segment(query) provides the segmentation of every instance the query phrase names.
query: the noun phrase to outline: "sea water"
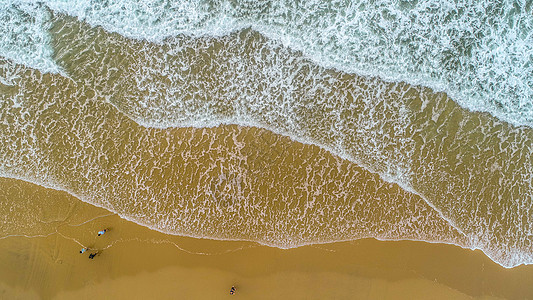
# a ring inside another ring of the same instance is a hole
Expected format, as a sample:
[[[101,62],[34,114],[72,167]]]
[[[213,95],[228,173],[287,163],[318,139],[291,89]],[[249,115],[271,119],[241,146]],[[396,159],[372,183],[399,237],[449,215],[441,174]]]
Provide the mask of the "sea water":
[[[69,191],[81,199],[109,209],[139,223],[169,233],[221,239],[244,239],[284,248],[307,244],[370,237],[385,239],[410,239],[449,243],[481,249],[495,261],[507,267],[533,262],[532,122],[532,8],[530,2],[344,1],[321,2],[225,1],[168,2],[164,1],[75,1],[9,1],[2,4],[2,60],[0,90],[1,174]],[[225,126],[215,129],[219,124],[237,124],[245,127]]]

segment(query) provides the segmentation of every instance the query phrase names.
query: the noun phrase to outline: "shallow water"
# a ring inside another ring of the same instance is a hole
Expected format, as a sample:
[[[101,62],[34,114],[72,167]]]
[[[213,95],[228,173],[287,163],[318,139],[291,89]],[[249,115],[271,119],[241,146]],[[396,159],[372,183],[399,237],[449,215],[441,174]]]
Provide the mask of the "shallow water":
[[[507,267],[533,262],[532,169],[531,153],[533,133],[529,127],[515,127],[492,116],[464,110],[444,94],[404,83],[387,83],[377,78],[359,76],[321,67],[304,52],[295,51],[253,29],[243,29],[218,37],[193,37],[182,35],[157,43],[129,39],[61,14],[51,14],[48,29],[52,59],[60,72],[44,74],[9,60],[2,60],[0,91],[0,174],[68,191],[83,200],[113,210],[126,218],[167,233],[208,238],[251,240],[282,248],[368,237],[384,239],[410,239],[457,244],[464,247],[481,249],[497,262]]]

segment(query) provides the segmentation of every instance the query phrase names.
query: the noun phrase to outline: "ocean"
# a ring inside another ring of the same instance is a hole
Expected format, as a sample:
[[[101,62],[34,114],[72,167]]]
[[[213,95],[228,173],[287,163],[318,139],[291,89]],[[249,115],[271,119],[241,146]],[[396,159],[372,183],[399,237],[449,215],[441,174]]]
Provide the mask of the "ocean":
[[[505,268],[533,262],[533,90],[533,3],[526,1],[246,1],[55,1],[4,1],[0,8],[0,142],[0,175],[66,191],[85,201],[105,208],[135,222],[166,233],[214,239],[247,240],[282,248],[372,237],[385,240],[418,240],[479,249]]]

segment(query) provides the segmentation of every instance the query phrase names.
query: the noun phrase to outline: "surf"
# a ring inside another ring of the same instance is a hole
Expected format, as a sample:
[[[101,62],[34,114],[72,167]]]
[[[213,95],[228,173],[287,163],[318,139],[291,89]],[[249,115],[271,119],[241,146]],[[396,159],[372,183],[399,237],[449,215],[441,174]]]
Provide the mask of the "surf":
[[[325,67],[364,76],[378,77],[390,82],[402,82],[430,87],[435,91],[444,91],[463,107],[473,111],[489,112],[493,116],[517,126],[523,125],[531,127],[533,123],[533,80],[529,74],[533,73],[531,52],[533,48],[533,23],[532,4],[526,1],[507,1],[495,3],[488,1],[420,1],[416,2],[396,1],[308,1],[296,4],[280,1],[221,1],[187,1],[176,3],[169,1],[133,1],[125,0],[109,2],[49,0],[41,7],[23,12],[35,18],[44,14],[49,10],[74,16],[94,26],[101,26],[110,32],[115,32],[130,38],[146,40],[161,44],[168,38],[184,35],[195,37],[206,36],[219,37],[247,28],[251,28],[291,49],[300,51],[313,62]],[[45,71],[55,71],[47,58],[49,54],[45,51],[33,61],[26,55],[19,62],[38,67]],[[36,46],[46,49],[46,22],[34,22],[31,28],[37,28],[43,38],[33,41]],[[35,30],[24,33],[19,29],[28,22],[21,21],[8,25],[5,32],[15,29],[19,36],[29,37]],[[4,6],[9,8],[27,5],[25,1],[11,1]],[[3,49],[4,57],[18,59],[14,52]],[[15,43],[11,48],[28,48]],[[13,35],[6,40],[15,40]]]
[[[59,13],[50,17],[48,27],[49,59],[70,78],[64,81],[44,69],[42,73],[4,63],[3,83],[9,83],[3,96],[4,116],[13,114],[20,124],[10,124],[15,132],[21,132],[29,144],[36,137],[20,128],[32,128],[25,116],[34,116],[38,101],[27,103],[21,100],[32,99],[31,90],[57,90],[59,86],[70,87],[63,95],[68,100],[75,94],[88,103],[108,103],[113,107],[98,104],[98,109],[73,116],[91,125],[93,114],[101,117],[115,109],[144,128],[211,127],[228,123],[265,128],[294,140],[318,146],[379,175],[386,182],[392,182],[421,197],[449,223],[468,237],[467,247],[481,248],[503,266],[513,266],[531,261],[528,239],[531,231],[531,185],[531,129],[517,128],[485,115],[468,113],[455,106],[450,98],[429,89],[400,82],[387,82],[375,77],[358,76],[338,70],[352,66],[350,61],[336,68],[325,68],[333,64],[327,56],[315,56],[308,53],[328,48],[301,48],[282,27],[277,36],[267,33],[271,25],[245,19],[264,14],[251,8],[240,14],[195,17],[183,25],[198,24],[193,29],[169,26],[166,13],[154,14],[148,27],[126,21],[142,22],[120,11],[142,14],[144,10],[123,1],[112,7],[118,13],[106,17],[98,14],[107,6],[90,6],[84,1],[67,9],[67,2],[55,2],[41,9],[77,14],[75,19]],[[142,200],[154,200],[141,193],[150,189],[145,186],[138,191],[118,190],[137,200],[128,205],[110,196],[102,185],[81,198],[117,211],[125,205],[133,210],[122,213],[137,222],[163,230],[169,225],[172,233],[202,237],[231,238],[216,232],[199,232],[198,221],[178,216],[167,219],[151,219]],[[3,160],[6,174],[27,178],[38,170],[40,182],[52,186],[62,181],[62,189],[74,191],[84,185],[110,177],[107,172],[101,177],[90,177],[91,171],[83,161],[76,165],[86,177],[64,179],[62,171],[49,172],[48,168],[58,164],[52,150],[15,143],[4,144],[22,146],[8,149],[14,153],[21,151],[40,162]],[[282,247],[299,244],[287,234],[268,238],[255,236],[254,239]],[[237,179],[223,172],[214,177],[222,187],[232,188]],[[83,139],[83,143],[65,152],[72,156],[94,142],[104,147],[98,139],[91,141]],[[104,155],[96,157],[87,156],[105,169],[113,161]],[[512,235],[501,234],[497,226],[503,222]],[[436,234],[418,238],[424,240],[445,240]],[[187,31],[183,33],[157,31],[164,27]],[[59,85],[45,86],[51,75]],[[338,61],[338,50],[331,49],[327,51]],[[55,135],[59,143],[69,129]],[[79,132],[72,132],[68,136],[78,142]],[[491,206],[495,198],[501,201],[501,208]],[[149,166],[154,160],[140,161],[140,165]],[[152,182],[148,176],[140,181],[144,185]],[[181,143],[177,141],[165,147],[178,147]],[[125,186],[135,185],[124,178]],[[69,101],[60,112],[73,105]],[[75,101],[77,111],[84,106]],[[491,183],[486,186],[478,185],[486,180]],[[102,139],[116,140],[105,134]],[[301,24],[303,30],[313,25]],[[130,27],[138,33],[127,33]],[[326,15],[336,10],[325,9]],[[221,10],[232,10],[231,5]],[[106,146],[104,153],[113,149]],[[183,12],[191,10],[184,5]],[[10,60],[18,61],[15,54]],[[47,99],[51,106],[54,99]]]

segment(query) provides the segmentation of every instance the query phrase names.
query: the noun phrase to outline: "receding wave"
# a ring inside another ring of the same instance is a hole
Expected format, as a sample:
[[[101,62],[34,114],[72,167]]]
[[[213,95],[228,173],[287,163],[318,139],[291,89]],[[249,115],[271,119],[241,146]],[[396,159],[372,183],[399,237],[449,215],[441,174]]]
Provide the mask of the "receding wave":
[[[0,111],[2,147],[0,173],[67,190],[86,201],[105,207],[139,223],[170,233],[212,238],[253,240],[280,247],[286,247],[371,236],[383,239],[411,239],[450,243],[482,250],[501,265],[510,266],[533,262],[532,129],[525,127],[514,127],[485,114],[473,113],[460,108],[444,94],[403,83],[387,83],[375,78],[366,78],[318,66],[305,55],[248,28],[218,38],[179,36],[160,44],[130,39],[95,28],[63,15],[53,16],[49,33],[54,62],[69,76],[42,73],[7,61],[2,62],[0,87],[2,94]],[[216,128],[170,128],[187,126],[208,127],[225,123],[262,127],[305,143],[301,144],[263,129],[227,125]]]

